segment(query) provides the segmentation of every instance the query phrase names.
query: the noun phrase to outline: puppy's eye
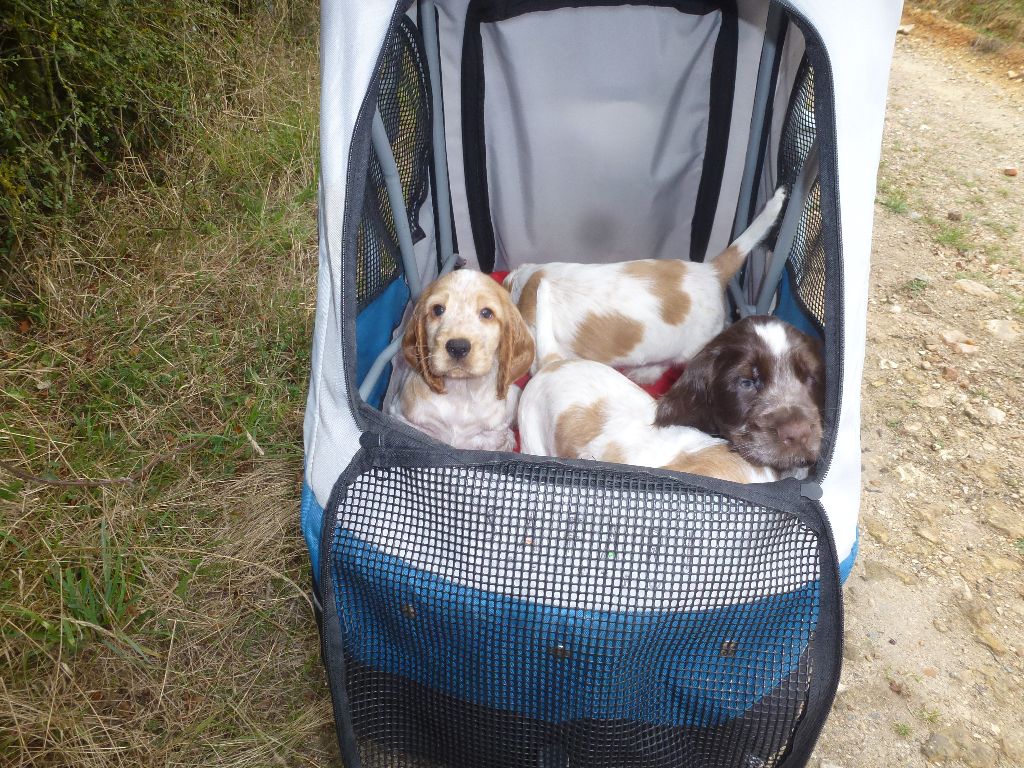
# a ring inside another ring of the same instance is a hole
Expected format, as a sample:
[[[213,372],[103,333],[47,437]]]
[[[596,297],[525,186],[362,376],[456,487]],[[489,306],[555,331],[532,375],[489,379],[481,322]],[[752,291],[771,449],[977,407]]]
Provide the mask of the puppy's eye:
[[[754,379],[740,379],[739,384],[740,388],[746,390],[751,390],[756,389],[756,383]]]
[[[490,319],[494,317],[493,311],[489,308],[485,307],[479,313],[481,318],[486,319]]]
[[[434,315],[439,317],[444,314],[445,310],[444,305],[438,304],[434,304],[431,310]]]

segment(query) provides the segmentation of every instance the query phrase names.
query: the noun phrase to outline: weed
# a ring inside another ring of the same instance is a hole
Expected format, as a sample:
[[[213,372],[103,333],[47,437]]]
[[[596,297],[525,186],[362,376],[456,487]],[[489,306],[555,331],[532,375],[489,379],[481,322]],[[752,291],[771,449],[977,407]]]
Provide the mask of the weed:
[[[889,183],[885,181],[879,181],[878,188],[879,195],[878,202],[884,207],[894,213],[899,214],[905,214],[909,209],[909,203],[905,193]]]
[[[1017,550],[1020,554],[1024,555],[1024,537],[1017,539],[1015,543]]]
[[[929,284],[926,280],[919,278],[912,278],[900,286],[900,291],[910,296],[915,297],[920,296],[928,288]]]
[[[893,722],[892,725],[894,731],[902,738],[907,739],[912,735],[912,728],[907,724],[900,722]]]
[[[933,238],[940,244],[954,248],[960,252],[968,252],[973,246],[966,229],[962,227],[942,222],[937,225],[937,231]]]

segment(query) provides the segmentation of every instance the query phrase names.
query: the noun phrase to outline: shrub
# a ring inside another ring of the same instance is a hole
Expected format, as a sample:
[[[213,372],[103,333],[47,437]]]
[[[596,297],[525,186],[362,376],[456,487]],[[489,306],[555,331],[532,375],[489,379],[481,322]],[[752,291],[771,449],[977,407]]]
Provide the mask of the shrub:
[[[242,19],[255,13],[244,0],[48,0],[10,0],[0,25],[0,264],[40,215],[74,213],[77,183],[109,175],[111,167],[127,154],[144,155],[162,143],[189,114],[196,94],[203,93],[216,75],[217,58],[210,50],[243,28]]]

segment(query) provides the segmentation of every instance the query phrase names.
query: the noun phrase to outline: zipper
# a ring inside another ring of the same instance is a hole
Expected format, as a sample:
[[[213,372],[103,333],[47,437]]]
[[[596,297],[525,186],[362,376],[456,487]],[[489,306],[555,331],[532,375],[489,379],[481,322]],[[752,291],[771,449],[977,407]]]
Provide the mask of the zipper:
[[[844,369],[842,354],[845,349],[845,330],[842,298],[845,294],[845,283],[844,279],[839,194],[837,181],[838,165],[838,155],[834,132],[828,144],[828,173],[824,175],[827,181],[828,197],[822,189],[821,199],[830,198],[834,204],[838,254],[838,268],[835,272],[835,278],[838,282],[838,296],[841,301],[825,302],[834,307],[833,314],[838,315],[835,325],[838,350],[838,374],[834,389],[835,395],[826,406],[826,412],[832,412],[837,415],[830,431],[829,452],[819,464],[820,469],[815,478],[820,490],[820,482],[825,479],[833,461],[838,437],[840,407],[842,402],[844,387],[843,375]],[[826,76],[829,110],[833,125],[835,121],[835,104],[834,79],[831,63],[821,37],[805,15],[795,8],[789,0],[772,0],[783,7],[801,31],[806,41],[812,41],[815,55],[811,57],[815,72],[815,91],[820,83],[819,72]],[[815,112],[815,136],[822,136],[820,116]],[[819,183],[824,188],[823,175],[819,173]],[[824,237],[825,224],[823,211],[822,227]],[[826,248],[826,267],[828,264],[828,248]],[[829,298],[827,284],[825,299]],[[826,321],[826,329],[831,325]]]

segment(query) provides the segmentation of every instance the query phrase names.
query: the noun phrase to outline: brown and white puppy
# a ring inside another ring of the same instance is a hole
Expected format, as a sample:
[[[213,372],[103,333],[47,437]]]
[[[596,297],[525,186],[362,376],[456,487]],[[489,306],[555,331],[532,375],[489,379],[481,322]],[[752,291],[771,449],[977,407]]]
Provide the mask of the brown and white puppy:
[[[547,350],[551,349],[553,332],[549,287],[546,281],[541,281],[538,292],[537,321],[537,351],[542,367],[527,385],[519,405],[519,427],[523,453],[649,466],[709,476],[740,483],[765,482],[778,479],[773,469],[755,466],[731,450],[727,442],[689,426],[660,426],[655,423],[656,400],[636,384],[611,367],[594,361],[562,359]]]
[[[554,339],[549,352],[562,359],[589,359],[621,369],[632,379],[644,384],[657,380],[669,367],[685,363],[727,325],[725,287],[745,261],[748,254],[771,230],[782,208],[786,193],[780,188],[743,234],[712,261],[702,263],[679,260],[641,260],[612,264],[549,263],[524,265],[508,274],[504,283],[517,303],[528,325],[536,327],[537,287],[542,279],[551,287]]]
[[[384,407],[389,414],[456,448],[511,451],[515,443],[511,428],[521,391],[512,383],[529,371],[534,355],[534,343],[522,318],[506,290],[485,274],[470,270],[457,270],[436,280],[420,296],[408,322],[402,344],[403,355],[395,373],[399,377],[394,396]]]
[[[658,403],[655,424],[662,426],[688,426],[725,438],[742,457],[753,464],[772,468],[781,473],[801,477],[819,458],[822,436],[822,414],[824,406],[824,367],[820,342],[779,319],[765,316],[753,316],[739,321],[714,338],[688,365],[682,375]]]

